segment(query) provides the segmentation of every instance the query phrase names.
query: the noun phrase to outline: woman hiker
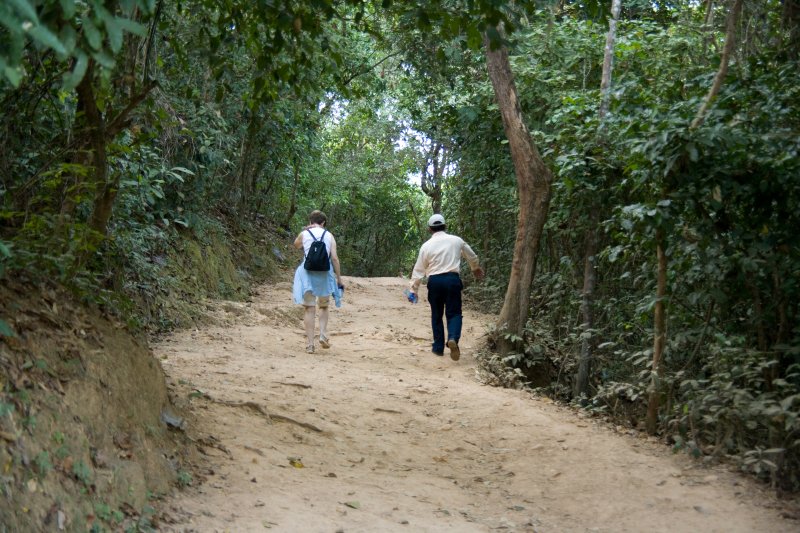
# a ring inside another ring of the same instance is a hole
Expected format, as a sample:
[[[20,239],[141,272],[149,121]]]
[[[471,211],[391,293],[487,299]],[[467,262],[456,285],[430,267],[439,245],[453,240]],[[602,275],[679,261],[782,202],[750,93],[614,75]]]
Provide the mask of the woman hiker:
[[[327,332],[330,296],[333,296],[337,307],[341,307],[341,297],[344,286],[341,276],[335,238],[326,228],[327,218],[323,211],[315,210],[309,214],[309,223],[295,239],[294,246],[304,250],[304,262],[296,269],[293,288],[294,303],[305,306],[304,321],[306,337],[306,353],[315,353],[315,331],[316,307],[319,306],[319,343],[322,348],[330,348],[330,342]]]

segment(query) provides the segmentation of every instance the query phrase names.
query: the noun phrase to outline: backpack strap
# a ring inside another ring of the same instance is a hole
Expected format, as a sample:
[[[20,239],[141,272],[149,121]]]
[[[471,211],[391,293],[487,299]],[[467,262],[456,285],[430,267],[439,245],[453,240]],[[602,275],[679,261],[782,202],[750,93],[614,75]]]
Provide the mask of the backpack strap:
[[[305,230],[312,236],[312,239],[314,242],[323,240],[325,235],[327,231],[328,230],[324,229],[323,233],[318,240],[314,235],[310,230],[310,229]]]

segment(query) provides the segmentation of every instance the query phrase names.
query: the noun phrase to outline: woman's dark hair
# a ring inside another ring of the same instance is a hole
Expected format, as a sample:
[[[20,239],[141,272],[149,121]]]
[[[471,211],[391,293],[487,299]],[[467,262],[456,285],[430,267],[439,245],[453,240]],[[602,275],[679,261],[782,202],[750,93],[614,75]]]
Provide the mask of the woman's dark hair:
[[[321,210],[315,210],[310,213],[309,217],[309,221],[314,224],[325,225],[327,221],[327,217]]]

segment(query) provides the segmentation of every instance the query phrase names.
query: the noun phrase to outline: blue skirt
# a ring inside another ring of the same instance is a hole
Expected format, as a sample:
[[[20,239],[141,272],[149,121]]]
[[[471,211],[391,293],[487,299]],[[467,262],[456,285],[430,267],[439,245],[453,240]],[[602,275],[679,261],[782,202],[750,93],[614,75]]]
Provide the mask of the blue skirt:
[[[332,264],[329,272],[315,272],[306,270],[302,263],[296,270],[294,279],[293,292],[293,297],[296,304],[303,304],[303,297],[306,292],[311,292],[315,297],[333,296],[336,307],[341,307],[341,300],[342,294],[338,286]]]

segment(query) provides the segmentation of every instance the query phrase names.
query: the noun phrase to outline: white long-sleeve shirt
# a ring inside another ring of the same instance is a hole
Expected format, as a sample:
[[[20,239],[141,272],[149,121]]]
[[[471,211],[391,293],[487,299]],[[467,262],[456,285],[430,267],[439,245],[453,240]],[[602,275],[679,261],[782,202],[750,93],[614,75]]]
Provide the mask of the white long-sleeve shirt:
[[[431,238],[422,245],[411,278],[411,290],[416,292],[423,277],[452,272],[459,273],[461,257],[465,258],[473,271],[480,267],[477,255],[465,241],[457,236],[448,234],[444,230],[432,234]]]

